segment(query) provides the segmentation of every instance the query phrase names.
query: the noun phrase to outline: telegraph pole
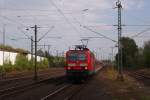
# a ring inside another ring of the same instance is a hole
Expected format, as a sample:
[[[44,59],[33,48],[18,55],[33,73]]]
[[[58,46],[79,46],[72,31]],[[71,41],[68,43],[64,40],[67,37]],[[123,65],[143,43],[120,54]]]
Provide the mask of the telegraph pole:
[[[50,54],[49,50],[50,52],[50,46],[52,45],[47,45],[48,47],[48,53]]]
[[[44,53],[46,51],[45,46],[46,46],[44,42]]]
[[[3,61],[2,74],[2,79],[4,77],[5,71],[4,65],[5,63],[5,48],[4,50],[5,46],[5,24],[3,24]]]
[[[47,51],[49,55],[51,53],[49,52],[50,50],[51,45],[47,45],[43,44],[45,45],[38,45],[36,46],[41,46],[45,48],[46,47],[48,47],[48,51]],[[50,64],[49,58],[48,61]],[[50,67],[49,64],[48,66]],[[35,46],[34,44],[33,46]],[[46,55],[45,54],[45,56],[46,56]]]
[[[35,60],[34,73],[34,78],[36,81],[38,77],[37,76],[37,28],[41,28],[36,26],[38,25],[33,26],[35,27],[30,27],[34,29],[35,35],[35,59],[33,60]]]
[[[51,56],[50,53],[50,46],[52,45],[48,45],[48,52],[49,56]],[[50,69],[50,61],[48,57],[48,63],[49,61],[48,66]]]
[[[123,80],[123,75],[122,70],[123,66],[122,63],[122,46],[121,42],[122,32],[122,20],[121,16],[122,12],[122,5],[120,0],[117,1],[119,2],[116,2],[116,5],[118,9],[118,78],[119,80]]]
[[[112,63],[114,60],[114,48],[116,47],[111,47],[112,57]]]
[[[35,75],[34,79],[37,80],[37,25],[35,25],[34,29],[35,27]]]
[[[33,66],[33,42],[34,44],[33,40],[33,36],[31,36],[31,62]]]

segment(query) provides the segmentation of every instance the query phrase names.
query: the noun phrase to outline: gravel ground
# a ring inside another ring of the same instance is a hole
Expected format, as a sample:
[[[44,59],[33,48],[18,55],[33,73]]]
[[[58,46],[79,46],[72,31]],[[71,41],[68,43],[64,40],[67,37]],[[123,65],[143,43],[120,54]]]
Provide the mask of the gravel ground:
[[[19,85],[28,84],[34,82],[33,77],[33,75],[29,73],[30,74],[24,73],[24,76],[22,72],[22,75],[27,78],[23,79],[25,78],[16,80],[10,80],[16,78],[17,77],[18,79],[19,75],[18,73],[18,76],[10,78],[7,80],[1,80],[0,83],[0,90],[8,88],[13,86],[14,87]],[[64,68],[58,69],[54,68],[56,69],[49,69],[48,71],[48,69],[44,71],[44,70],[39,72],[38,75],[40,76],[38,78],[39,80],[44,79],[51,77],[55,77],[64,75],[65,73],[63,69]]]
[[[3,100],[39,100],[43,97],[49,94],[49,92],[50,92],[59,87],[58,85],[51,83],[47,82],[47,83],[40,84],[40,85],[30,89],[30,90],[22,92],[18,94],[1,99]]]
[[[6,73],[4,77],[2,77],[4,78],[0,77],[0,82],[3,81],[14,78],[19,78],[29,76],[33,76],[34,74],[34,70],[32,71],[17,71]],[[53,73],[57,72],[61,72],[64,71],[64,68],[48,68],[46,69],[40,69],[38,70],[38,74],[40,74],[49,72]]]
[[[106,91],[106,88],[104,84],[103,85],[103,80],[101,80],[101,75],[102,75],[100,71],[96,76],[93,77],[93,79],[91,79],[89,83],[84,86],[87,86],[83,88],[82,91],[81,91],[72,99],[75,100],[112,100],[112,98],[110,94],[108,94],[110,93]]]
[[[149,97],[150,92],[147,88],[143,86],[135,80],[130,77],[125,77],[125,81],[121,82],[116,80],[114,80],[114,74],[112,74],[113,73],[115,72],[111,71],[108,71],[104,69],[102,70],[90,79],[87,81],[83,82],[80,84],[70,84],[74,87],[78,87],[82,86],[82,89],[75,94],[71,100],[150,100],[150,95]],[[6,98],[3,100],[39,100],[49,94],[57,88],[63,87],[62,86],[63,84],[57,84],[56,82],[52,83],[50,82],[46,82],[42,84],[31,89]],[[75,89],[76,88],[71,89],[71,88],[62,92],[61,93],[60,97],[58,97],[55,95],[56,97],[52,98],[55,100],[64,100],[63,98],[66,97],[66,94],[72,94]],[[109,77],[110,72],[111,73],[113,76],[113,77]],[[70,83],[66,83],[64,84],[69,84]],[[53,100],[51,99],[46,99],[49,100]],[[107,73],[109,72],[109,74]],[[62,98],[60,98],[61,96]]]
[[[84,86],[81,91],[74,95],[73,100],[101,100],[99,99],[104,100],[112,100],[110,95],[105,91],[105,88],[102,83],[99,79],[101,75],[99,74],[98,74],[94,76],[85,83],[84,82],[80,84],[70,84],[74,86],[72,87],[79,87],[80,85]],[[17,94],[6,98],[3,100],[39,100],[43,97],[47,95],[57,88],[62,86],[61,85],[60,83],[60,85],[56,85],[56,83],[54,83],[46,82],[41,85],[36,87],[37,88],[33,88],[22,93]],[[67,90],[66,94],[64,91],[62,95],[67,94],[69,94],[68,91],[72,92],[70,88],[70,90]],[[57,99],[60,100],[61,100],[61,98]],[[100,71],[99,73],[101,73]],[[69,84],[68,82],[67,84]]]

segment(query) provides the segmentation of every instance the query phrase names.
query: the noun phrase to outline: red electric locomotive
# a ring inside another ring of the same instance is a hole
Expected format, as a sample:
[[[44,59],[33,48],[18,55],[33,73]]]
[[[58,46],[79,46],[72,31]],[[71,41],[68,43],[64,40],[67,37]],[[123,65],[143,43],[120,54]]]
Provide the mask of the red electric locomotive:
[[[75,49],[74,50],[70,50],[66,52],[66,74],[69,80],[70,79],[77,79],[86,78],[91,75],[95,73],[95,58],[93,53],[87,48],[85,47],[87,46],[81,45],[77,45]]]

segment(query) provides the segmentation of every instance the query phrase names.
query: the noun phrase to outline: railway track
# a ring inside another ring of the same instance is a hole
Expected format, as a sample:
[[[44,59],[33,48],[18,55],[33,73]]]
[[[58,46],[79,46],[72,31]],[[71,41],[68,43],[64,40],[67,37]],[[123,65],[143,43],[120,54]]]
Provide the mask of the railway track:
[[[2,83],[0,83],[1,87],[0,85],[0,91],[5,89],[8,88],[19,86],[22,86],[24,84],[34,83],[36,81],[32,78],[34,77],[30,77],[28,78],[27,76],[26,78],[16,79],[18,80],[13,80],[9,81],[9,80]],[[49,78],[50,76],[53,77],[57,77],[53,75],[54,76],[52,76],[48,74],[43,74],[40,76],[38,76],[38,80],[37,81],[43,80]],[[61,76],[60,74],[59,76]]]
[[[70,100],[74,98],[84,87],[87,87],[85,86],[89,83],[89,79],[86,80],[86,81],[80,84],[68,84],[62,85],[62,86],[58,88],[53,91],[50,91],[49,94],[41,98],[40,100]],[[98,73],[99,71],[103,69],[103,65],[102,67],[97,68],[96,72]]]
[[[19,99],[26,100],[30,99],[33,100],[51,100],[69,100],[74,99],[79,92],[88,84],[88,79],[85,83],[84,81],[85,84],[72,84],[68,83],[65,81],[65,77],[63,76],[64,77],[60,77],[52,79],[53,78],[46,79],[39,81],[28,84],[23,85],[22,83],[21,86],[17,86],[8,88],[1,90],[0,91],[0,100],[14,100],[12,99],[21,100]]]
[[[148,79],[150,79],[150,75],[146,74],[138,73],[133,73],[141,77]]]
[[[133,77],[140,82],[144,83],[146,86],[150,86],[150,75],[148,74],[144,74],[140,72],[132,72],[134,73],[129,73],[130,76]]]
[[[14,77],[10,77],[0,80],[0,83],[6,82],[15,81],[22,79],[34,78],[32,77],[34,77],[34,73],[28,73],[30,74],[24,73],[26,75],[22,75],[23,73],[22,74],[18,74],[18,75]],[[61,71],[52,71],[52,72],[47,70],[45,71],[41,71],[37,73],[39,74],[37,75],[42,76],[50,74],[54,74],[59,72],[63,72]],[[20,78],[20,76],[21,76],[21,77]]]
[[[79,85],[67,84],[65,85],[64,85],[61,87],[52,92],[49,92],[51,93],[47,95],[40,99],[43,100],[70,100],[78,94],[80,90],[81,91],[82,90],[84,86],[82,86],[86,84],[79,84],[81,85],[77,84]]]
[[[91,78],[90,78],[83,82],[80,83],[82,84],[68,84],[62,85],[62,86],[58,88],[53,91],[50,91],[48,95],[46,95],[39,100],[76,100],[76,97],[80,92],[81,91],[85,88],[94,77],[94,76]],[[99,68],[95,71],[98,73],[103,69],[103,65],[102,67]]]
[[[19,80],[32,78],[35,76],[31,75],[30,76],[26,76],[17,78],[6,79],[4,80],[0,80],[0,83],[6,82],[17,81]],[[39,76],[49,75],[48,74],[48,73],[44,74],[40,74]]]
[[[71,86],[67,84],[68,85],[65,85],[59,88],[47,95],[40,99],[43,100],[47,100],[51,98],[62,91],[63,91]]]
[[[34,79],[34,75],[29,75],[27,76],[26,76],[18,78],[14,78],[2,80],[0,82],[0,90],[2,90],[6,88],[19,86],[23,84],[33,83],[35,80]],[[57,74],[59,73],[56,72],[49,72],[45,73],[39,73],[38,76],[38,80],[40,80],[49,78],[49,76],[54,77],[58,76]],[[58,75],[60,76],[65,75],[61,73]]]
[[[14,87],[10,87],[6,89],[0,90],[0,99],[6,98],[7,96],[11,96],[16,94],[19,93],[23,92],[32,88],[38,87],[43,85],[41,84],[44,84],[46,82],[57,82],[57,84],[61,84],[59,83],[64,82],[65,78],[65,76],[60,76],[62,77],[49,78],[34,82],[27,84],[26,84],[19,86]]]
[[[136,77],[134,78],[140,79],[138,78],[150,79],[150,75],[141,73],[139,72],[133,72],[135,73],[130,73],[130,75]]]

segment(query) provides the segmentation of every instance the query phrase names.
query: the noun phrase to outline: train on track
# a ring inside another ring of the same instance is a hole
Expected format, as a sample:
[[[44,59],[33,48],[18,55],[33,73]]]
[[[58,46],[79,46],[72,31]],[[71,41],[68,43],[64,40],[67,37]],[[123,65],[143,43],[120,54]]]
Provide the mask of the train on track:
[[[97,70],[98,70],[103,66],[99,66],[98,69],[96,65],[97,62],[95,58],[94,53],[91,52],[86,46],[82,45],[76,45],[75,49],[67,51],[66,54],[66,65],[65,67],[66,71],[66,75],[69,80],[80,79],[85,79],[90,76],[95,74]]]

